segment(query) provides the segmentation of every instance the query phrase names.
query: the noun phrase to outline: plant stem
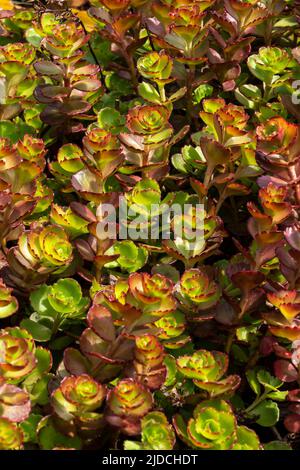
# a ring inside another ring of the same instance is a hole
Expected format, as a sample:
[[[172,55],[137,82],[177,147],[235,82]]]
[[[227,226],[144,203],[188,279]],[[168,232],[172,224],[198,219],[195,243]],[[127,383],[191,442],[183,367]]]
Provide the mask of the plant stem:
[[[122,50],[123,56],[128,66],[131,77],[133,88],[134,86],[135,91],[137,91],[138,83],[138,79],[136,73],[136,67],[132,55],[128,54],[128,53],[125,47],[122,47]]]
[[[269,392],[267,391],[265,391],[261,396],[257,397],[254,401],[249,407],[245,409],[245,412],[249,412],[256,408],[267,396]]]
[[[166,96],[165,92],[164,85],[160,85],[160,84],[158,85],[160,97],[163,104],[166,100]]]
[[[293,167],[288,167],[288,172],[292,179],[292,183],[296,184],[295,185],[295,194],[297,203],[300,205],[300,187],[299,183],[296,183],[297,179],[297,175],[296,171],[295,166],[291,166]]]
[[[61,322],[61,318],[60,314],[57,314],[54,321],[52,328],[52,335],[55,335],[57,332]]]
[[[187,77],[187,81],[186,85],[187,89],[187,113],[188,121],[189,125],[192,122],[193,118],[193,113],[194,109],[193,102],[193,85],[195,77],[195,65],[191,64],[189,67],[189,71]]]
[[[101,79],[101,82],[104,90],[105,92],[105,80],[102,72],[102,68],[100,64],[92,46],[90,40],[87,43],[90,53],[92,56],[96,65],[98,65]],[[88,35],[89,34],[86,29],[83,22],[80,19],[80,23],[86,35]]]
[[[225,352],[228,354],[229,354],[231,349],[232,345],[236,332],[235,327],[234,329],[228,336],[225,348]]]
[[[217,215],[222,206],[227,196],[227,186],[225,186],[225,187],[221,193],[219,197],[219,199],[215,209]]]
[[[272,426],[271,429],[274,434],[278,440],[282,441],[282,438],[276,427],[277,426]]]

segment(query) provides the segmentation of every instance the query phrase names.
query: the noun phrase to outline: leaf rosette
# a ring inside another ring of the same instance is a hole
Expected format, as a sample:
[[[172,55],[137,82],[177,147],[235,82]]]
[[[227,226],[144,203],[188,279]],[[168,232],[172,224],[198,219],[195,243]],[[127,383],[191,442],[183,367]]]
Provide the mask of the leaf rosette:
[[[85,34],[83,27],[75,22],[71,20],[64,23],[55,25],[51,31],[51,32],[42,42],[44,46],[50,53],[63,59],[68,59],[74,55],[89,39],[89,36]]]
[[[287,188],[278,186],[276,186],[270,182],[265,188],[260,189],[259,193],[259,197],[265,213],[268,216],[272,218],[272,222],[274,225],[278,224],[282,222],[289,217],[292,211],[292,207],[289,203],[284,201],[287,199]]]
[[[202,402],[194,409],[193,416],[188,422],[187,427],[180,415],[176,415],[174,419],[174,425],[179,435],[185,437],[192,445],[195,448],[206,450],[228,450],[232,448],[235,441],[236,425],[236,419],[229,404],[225,401],[216,399],[214,400],[207,400]]]
[[[115,267],[119,266],[121,269],[126,271],[130,273],[135,272],[142,268],[146,264],[148,257],[148,252],[146,248],[137,246],[133,241],[129,240],[125,240],[113,244],[112,248],[106,252],[106,256],[111,254],[117,256],[117,260],[109,263],[104,266],[109,267]]]
[[[125,441],[124,446],[125,450],[172,450],[175,443],[175,434],[172,425],[170,425],[164,413],[157,411],[149,413],[141,419],[141,433],[142,439],[141,443],[133,441]]]
[[[17,426],[17,425],[11,422],[7,418],[0,417],[0,450],[21,450],[23,447],[23,435],[21,431]]]
[[[203,111],[200,112],[200,116],[207,126],[209,131],[211,132],[218,141],[222,140],[220,128],[220,124],[223,129],[225,134],[223,138],[225,142],[231,137],[242,135],[249,119],[249,115],[245,111],[243,107],[231,103],[227,104],[223,98],[211,98],[203,101]]]
[[[96,296],[94,301],[98,304],[104,304],[114,315],[128,326],[132,325],[135,321],[139,319],[139,325],[153,322],[166,315],[171,313],[176,310],[176,301],[173,292],[174,287],[172,282],[164,276],[158,274],[150,275],[147,273],[134,273],[129,276],[128,281],[119,281],[111,288],[101,290]]]
[[[207,391],[211,397],[226,394],[232,394],[240,384],[240,377],[236,375],[231,375],[224,379],[223,377],[227,371],[228,367],[228,356],[222,352],[216,351],[199,350],[189,357],[188,355],[179,357],[176,362],[178,370],[186,377],[193,379],[194,384],[200,388]]]
[[[44,169],[46,162],[44,158],[47,152],[45,145],[42,139],[35,138],[30,135],[26,134],[23,138],[16,143],[14,147],[17,151],[21,158],[37,164],[40,168]]]
[[[152,52],[145,55],[140,58],[137,63],[137,67],[141,75],[146,78],[160,84],[168,83],[170,80],[170,76],[172,72],[173,62],[170,56],[162,51],[158,52]]]
[[[86,373],[95,378],[99,382],[110,380],[117,376],[125,362],[132,361],[133,355],[134,341],[122,334],[118,335],[117,327],[115,327],[112,315],[108,309],[102,305],[99,305],[94,302],[87,315],[88,327],[82,332],[79,343],[81,352],[73,348],[68,348],[64,354],[64,364],[69,373],[76,375]]]
[[[258,54],[251,55],[248,60],[248,66],[253,75],[263,81],[270,85],[275,82],[286,70],[294,66],[296,63],[292,56],[286,51],[280,48],[276,47],[261,47]]]
[[[64,182],[68,184],[71,177],[79,171],[84,168],[84,164],[82,160],[83,154],[82,150],[77,145],[73,144],[64,144],[59,150],[57,156],[57,160],[50,163],[49,165],[51,172],[55,177],[59,181]]]
[[[65,377],[59,387],[54,391],[51,397],[51,403],[55,413],[62,419],[66,421],[72,420],[75,417],[79,417],[83,416],[85,419],[89,416],[93,417],[90,413],[101,407],[106,394],[105,387],[94,380],[94,379],[87,375],[80,375],[76,377],[75,376]]]
[[[54,310],[67,316],[81,316],[82,314],[87,308],[89,304],[89,299],[82,296],[82,292],[81,287],[79,283],[73,279],[69,279],[65,278],[58,281],[49,288],[48,299],[49,303]]]
[[[274,117],[259,125],[256,129],[256,133],[258,140],[258,149],[266,153],[273,153],[273,152],[285,154],[292,146],[297,138],[299,131],[298,126],[292,123],[290,123],[282,117]]]
[[[276,292],[271,292],[266,295],[270,303],[277,308],[280,312],[288,321],[292,322],[295,318],[300,312],[300,298],[298,292],[295,290],[287,291],[289,290],[280,290]]]
[[[9,276],[19,283],[25,289],[29,287],[33,283],[41,284],[47,278],[50,273],[59,273],[65,271],[73,259],[73,248],[66,233],[61,227],[53,225],[48,225],[50,226],[34,228],[23,233],[18,240],[18,246],[10,249],[8,253],[9,268],[10,268]]]
[[[135,341],[135,359],[133,364],[135,371],[135,378],[146,385],[151,389],[158,389],[164,382],[166,375],[166,368],[163,363],[165,355],[163,346],[162,346],[157,338],[150,334],[146,334],[137,337]]]
[[[193,416],[186,422],[184,418],[178,414],[173,417],[173,424],[179,437],[189,446],[196,449],[207,450],[260,450],[261,448],[258,437],[255,432],[244,426],[237,426],[237,420],[229,403],[221,399],[213,399],[209,400],[205,400],[196,407],[193,412]]]
[[[129,111],[127,115],[127,126],[132,135],[142,136],[144,145],[151,146],[157,146],[162,144],[170,138],[173,132],[172,126],[168,123],[169,116],[170,114],[166,107],[160,106],[148,106],[146,105],[142,106],[136,106]]]
[[[153,405],[153,397],[149,390],[141,384],[131,379],[123,379],[108,393],[107,402],[107,410],[106,419],[111,424],[120,427],[124,433],[131,435],[139,434],[140,430],[140,419],[150,411]]]
[[[123,161],[124,157],[122,153],[118,139],[108,131],[99,128],[95,128],[88,132],[83,139],[84,151],[86,158],[88,164],[96,168],[96,169],[99,174],[99,183],[106,179],[114,173]]]
[[[162,318],[155,322],[155,326],[160,329],[158,337],[164,346],[169,349],[176,349],[180,348],[186,344],[190,341],[190,337],[185,333],[186,323],[185,315],[181,311],[176,311],[169,315],[162,316]]]
[[[16,327],[14,328],[8,328],[1,330],[0,339],[0,376],[4,377],[4,379],[17,383],[21,381],[33,371],[36,365],[35,348],[34,342],[30,334],[26,330]]]
[[[18,303],[17,299],[13,296],[11,295],[12,291],[12,289],[7,287],[4,283],[2,279],[0,279],[0,319],[8,317],[14,314],[18,309]]]
[[[6,383],[4,379],[0,376],[0,414],[1,418],[6,418],[12,422],[21,422],[28,418],[31,410],[31,404],[29,396],[27,392],[16,386],[11,384]]]
[[[37,341],[47,341],[60,330],[67,330],[71,322],[78,322],[84,318],[87,309],[89,305],[89,299],[83,296],[80,284],[72,278],[64,278],[49,286],[45,284],[41,285],[38,289],[33,290],[30,295],[30,302],[34,312],[30,315],[29,319],[22,320],[21,325],[27,329]]]
[[[50,219],[52,223],[59,226],[66,231],[69,235],[71,239],[77,238],[79,236],[88,233],[88,222],[73,212],[71,207],[63,207],[56,204],[51,204]]]
[[[284,338],[293,341],[300,339],[300,330],[298,314],[298,308],[297,303],[292,303],[293,299],[295,299],[295,291],[279,291],[275,293],[268,293],[267,295],[269,302],[276,306],[279,311],[266,312],[262,314],[269,327],[271,334],[277,337]]]
[[[10,43],[0,48],[0,61],[8,61],[19,62],[25,65],[30,65],[34,61],[35,57],[35,51],[34,47],[29,44],[23,43]]]
[[[201,310],[210,308],[217,303],[220,297],[220,292],[217,284],[213,281],[205,274],[203,270],[194,268],[185,271],[180,281],[180,293],[182,296],[184,301],[188,301],[188,302],[197,306],[197,308]]]

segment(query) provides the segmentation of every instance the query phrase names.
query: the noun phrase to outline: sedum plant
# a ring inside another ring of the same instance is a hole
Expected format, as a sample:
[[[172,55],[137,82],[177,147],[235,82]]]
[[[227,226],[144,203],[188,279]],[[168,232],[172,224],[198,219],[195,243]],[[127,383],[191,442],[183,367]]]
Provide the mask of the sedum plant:
[[[200,350],[189,356],[182,356],[177,359],[177,367],[181,374],[188,378],[193,379],[194,384],[201,389],[206,390],[211,398],[213,397],[234,392],[240,383],[240,377],[236,375],[231,375],[226,378],[222,378],[226,372],[228,365],[228,358],[222,353],[215,351],[210,352],[205,350]]]
[[[1,432],[0,449],[3,450],[21,450],[23,447],[23,436],[21,430],[13,423],[7,419],[0,417],[0,428]]]
[[[182,417],[178,415],[174,417],[174,426],[181,439],[189,442],[193,448],[199,448],[203,450],[260,450],[260,445],[259,440],[255,432],[243,426],[237,426],[234,415],[230,406],[225,400],[211,400],[209,401],[204,401],[194,409],[193,416],[186,425]]]
[[[142,439],[141,443],[134,441],[124,441],[124,450],[172,450],[174,445],[175,437],[174,431],[172,427],[168,422],[166,416],[161,412],[150,412],[142,419],[141,426],[141,431]]]
[[[13,296],[11,295],[12,289],[8,288],[1,280],[0,289],[0,299],[1,303],[0,312],[0,318],[5,318],[10,316],[14,314],[18,309],[18,303],[17,299]]]
[[[134,435],[139,433],[141,424],[141,419],[152,407],[152,395],[144,386],[130,379],[126,379],[119,382],[117,386],[114,389],[110,391],[107,400],[107,410],[106,419],[113,425],[121,428],[124,433],[130,435]]]
[[[0,341],[2,354],[0,368],[1,377],[7,380],[17,383],[29,375],[34,369],[36,364],[35,349],[34,341],[29,333],[25,329],[15,328],[10,328],[5,330],[1,330]]]
[[[83,318],[89,304],[89,299],[83,296],[81,288],[79,283],[73,279],[69,278],[65,278],[59,280],[51,286],[43,285],[36,289],[30,295],[31,306],[34,312],[29,318],[22,321],[22,325],[30,332],[36,340],[45,341],[49,340],[60,328],[64,328],[64,324],[71,320]]]
[[[59,387],[53,393],[51,397],[51,403],[55,417],[61,421],[63,426],[71,429],[75,428],[79,434],[88,435],[89,433],[93,434],[103,427],[102,423],[103,419],[101,415],[94,410],[100,408],[106,394],[105,387],[95,381],[87,375],[81,375],[76,377],[72,376],[66,377],[61,383]]]

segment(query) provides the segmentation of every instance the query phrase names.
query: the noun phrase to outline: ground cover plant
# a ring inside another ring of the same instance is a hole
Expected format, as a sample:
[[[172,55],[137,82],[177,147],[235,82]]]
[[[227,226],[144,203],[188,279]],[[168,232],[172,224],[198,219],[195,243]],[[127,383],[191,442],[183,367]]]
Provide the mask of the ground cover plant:
[[[298,0],[172,0],[16,1],[0,0],[0,449],[91,449],[160,450],[183,449],[212,450],[299,450],[300,423],[300,9]],[[174,204],[185,212],[171,214],[168,232],[156,224]],[[193,240],[198,207],[202,207],[202,237]],[[144,237],[120,237],[120,227],[142,232]],[[110,220],[104,211],[113,207],[117,220]],[[122,213],[120,200],[136,211]],[[183,222],[186,230],[178,237],[177,229]]]

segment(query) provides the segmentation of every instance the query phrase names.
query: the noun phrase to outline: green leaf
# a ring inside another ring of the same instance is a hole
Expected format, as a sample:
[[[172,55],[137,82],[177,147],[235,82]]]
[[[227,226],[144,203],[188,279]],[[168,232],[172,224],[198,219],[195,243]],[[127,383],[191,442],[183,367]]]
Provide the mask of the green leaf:
[[[201,99],[207,98],[211,96],[213,92],[213,88],[211,85],[207,84],[200,84],[194,91],[193,97],[195,103],[199,103],[203,100]]]
[[[19,120],[14,122],[10,121],[4,121],[0,122],[0,138],[6,138],[10,139],[12,143],[16,143],[18,140],[22,140],[25,134],[35,134],[35,130],[34,128],[29,126],[22,121],[20,120]]]
[[[274,392],[268,393],[268,398],[270,398],[276,401],[285,401],[286,398],[288,394],[288,391],[276,391]]]
[[[267,371],[263,369],[262,369],[257,372],[257,378],[260,384],[264,386],[266,390],[272,390],[277,391],[277,389],[281,387],[283,383],[280,380],[273,376]]]
[[[292,450],[291,446],[287,443],[282,441],[272,441],[264,445],[264,450],[276,451],[277,450]]]
[[[247,98],[254,99],[254,100],[258,99],[258,100],[262,98],[262,94],[260,88],[257,86],[250,84],[243,84],[239,89]]]
[[[173,102],[177,101],[182,98],[186,95],[187,89],[186,87],[182,87],[174,93],[168,98],[168,102]]]
[[[30,319],[25,319],[21,321],[20,326],[23,328],[27,329],[35,340],[41,342],[45,342],[50,340],[52,333],[51,329],[48,328],[44,325],[42,323],[36,322]]]
[[[255,109],[257,105],[256,104],[253,100],[251,100],[244,95],[240,92],[240,89],[236,89],[234,93],[237,100],[246,108],[251,109]]]
[[[249,385],[256,395],[260,395],[261,391],[261,387],[259,382],[257,378],[257,375],[256,370],[252,370],[250,369],[246,371],[246,375]]]
[[[245,326],[237,328],[236,333],[237,338],[240,342],[241,341],[248,343],[256,334],[258,330],[259,326],[255,325],[251,325],[249,326]]]
[[[35,382],[30,391],[30,397],[32,404],[37,404],[42,406],[48,404],[49,402],[49,393],[48,388],[50,377],[50,375],[46,375]]]
[[[166,355],[164,359],[164,365],[166,366],[167,370],[166,378],[164,384],[166,387],[170,387],[174,385],[176,383],[177,369],[176,361],[174,357],[170,355]]]
[[[237,442],[233,445],[233,450],[259,450],[260,448],[260,442],[258,437],[254,431],[244,426],[238,426],[237,429]]]
[[[138,91],[140,96],[147,101],[152,103],[159,104],[161,103],[161,99],[159,93],[153,85],[149,83],[143,82],[138,86]]]
[[[42,36],[38,34],[34,28],[30,28],[26,30],[25,35],[27,41],[34,46],[34,47],[39,48],[42,40],[43,38]]]
[[[30,295],[30,299],[31,305],[36,312],[40,315],[46,315],[49,311],[49,307],[51,311],[52,310],[48,301],[49,288],[50,287],[44,284],[40,286],[37,290],[33,291]]]
[[[118,133],[122,131],[124,127],[125,123],[125,118],[116,110],[110,107],[105,107],[100,110],[97,117],[98,121],[99,127],[114,133]]]
[[[124,441],[124,450],[143,450],[143,444],[135,441],[131,441],[127,440],[128,441]]]
[[[264,427],[270,427],[276,424],[279,419],[280,413],[279,406],[273,401],[269,400],[265,400],[258,404],[249,414],[253,416],[258,416],[257,423],[258,424]]]
[[[42,418],[43,416],[41,415],[32,413],[26,420],[19,424],[22,430],[25,442],[37,443],[37,437],[36,432],[38,424]]]
[[[58,431],[55,427],[51,417],[46,417],[39,423],[38,430],[38,439],[41,449],[46,450],[51,450],[58,447],[64,448],[77,449],[81,449],[82,445],[82,442],[80,438],[76,436],[72,437],[67,436]]]
[[[143,247],[139,247],[135,245],[133,241],[127,240],[119,242],[114,245],[114,253],[121,255],[117,258],[117,263],[123,268],[129,272],[135,272],[141,268],[146,264],[148,256],[147,250]]]

